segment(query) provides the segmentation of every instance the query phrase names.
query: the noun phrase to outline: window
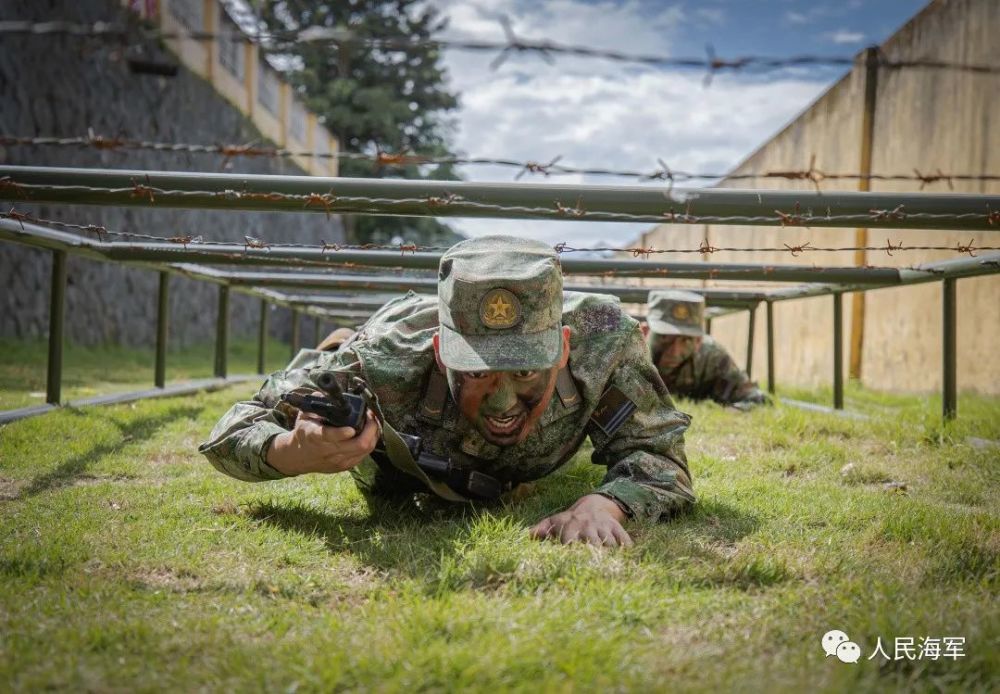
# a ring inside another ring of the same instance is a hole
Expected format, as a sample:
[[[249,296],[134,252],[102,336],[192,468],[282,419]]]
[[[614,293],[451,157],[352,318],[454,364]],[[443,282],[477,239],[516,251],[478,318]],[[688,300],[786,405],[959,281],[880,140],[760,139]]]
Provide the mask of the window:
[[[221,36],[218,43],[219,55],[219,62],[232,76],[240,80],[244,79],[244,55],[246,47],[244,36],[237,26],[224,18],[221,23]]]
[[[195,31],[202,31],[204,28],[203,5],[202,0],[170,0],[169,5],[171,14],[182,24],[189,29]]]
[[[271,69],[265,61],[261,61],[258,68],[257,91],[258,89],[258,102],[269,112],[277,118],[280,113],[280,83],[276,73]]]
[[[307,143],[306,132],[306,123],[307,117],[305,108],[298,101],[293,99],[292,104],[289,128],[291,137],[301,143]]]

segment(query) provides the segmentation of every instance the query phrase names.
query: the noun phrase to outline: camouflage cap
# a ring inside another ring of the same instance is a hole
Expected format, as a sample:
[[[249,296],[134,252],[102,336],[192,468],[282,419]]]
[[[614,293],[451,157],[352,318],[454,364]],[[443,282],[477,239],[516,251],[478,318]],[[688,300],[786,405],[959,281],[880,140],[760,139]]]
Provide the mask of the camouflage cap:
[[[696,293],[677,290],[651,290],[648,296],[648,307],[647,322],[652,333],[660,335],[682,335],[699,336],[703,335],[703,321],[705,302],[704,297]]]
[[[562,341],[561,331],[563,299],[561,265],[553,248],[537,241],[507,236],[487,236],[458,243],[443,255],[440,263],[438,284],[441,360],[447,368],[463,371],[548,369],[555,365],[561,357]]]

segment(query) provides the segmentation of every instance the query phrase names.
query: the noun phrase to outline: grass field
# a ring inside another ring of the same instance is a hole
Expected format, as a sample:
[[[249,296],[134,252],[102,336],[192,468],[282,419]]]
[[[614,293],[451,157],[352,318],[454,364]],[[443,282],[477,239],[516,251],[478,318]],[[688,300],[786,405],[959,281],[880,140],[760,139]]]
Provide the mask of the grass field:
[[[941,425],[938,399],[849,392],[848,404],[872,416],[862,421],[780,407],[744,414],[707,404],[679,403],[695,417],[686,441],[699,502],[695,511],[668,523],[630,528],[637,545],[628,551],[607,551],[529,541],[525,528],[586,492],[603,475],[585,452],[517,504],[486,508],[367,506],[346,476],[308,477],[252,486],[217,474],[194,450],[229,404],[253,390],[240,386],[206,395],[53,413],[0,428],[0,689],[9,690],[69,689],[95,691],[154,690],[493,690],[986,691],[997,688],[1000,671],[1000,504],[1000,400],[962,396],[958,422]],[[879,637],[892,658],[894,638],[965,637],[962,658],[868,660]],[[10,364],[10,351],[0,365],[0,403],[9,408],[39,385]],[[861,662],[849,665],[825,656],[819,639],[829,630],[842,629],[861,646]],[[80,385],[108,379],[107,361],[69,358]],[[122,352],[141,386],[151,380],[151,358]],[[38,357],[24,353],[18,360],[37,369]],[[271,349],[280,364],[287,352]]]

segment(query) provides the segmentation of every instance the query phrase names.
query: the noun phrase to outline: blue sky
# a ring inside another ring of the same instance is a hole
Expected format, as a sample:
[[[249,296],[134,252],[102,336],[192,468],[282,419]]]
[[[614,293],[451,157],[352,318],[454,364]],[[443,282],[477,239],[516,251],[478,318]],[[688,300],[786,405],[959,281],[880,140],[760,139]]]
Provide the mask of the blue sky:
[[[513,56],[496,71],[489,68],[492,55],[447,50],[445,60],[453,86],[461,95],[461,107],[455,115],[455,140],[458,151],[470,155],[545,161],[562,154],[561,164],[655,170],[661,157],[675,170],[727,171],[779,130],[845,73],[846,69],[792,69],[766,75],[719,74],[707,89],[702,83],[704,73],[632,66],[589,58],[558,57],[553,66],[534,55]],[[504,38],[498,18],[506,15],[518,36],[632,52],[701,57],[709,43],[721,59],[750,54],[777,56],[804,54],[852,56],[868,45],[882,42],[927,4],[922,0],[840,0],[836,2],[797,0],[717,0],[665,2],[630,0],[437,0],[431,3],[451,19],[446,36],[498,41]],[[644,225],[496,220],[452,220],[466,234],[509,233],[529,235],[554,243],[569,237],[583,244],[628,242],[644,230]],[[514,170],[489,166],[464,168],[468,180],[510,181]],[[561,176],[548,181],[567,183],[632,183],[615,178]],[[537,175],[522,180],[538,182],[547,180]],[[789,166],[807,166],[809,162],[789,162]]]

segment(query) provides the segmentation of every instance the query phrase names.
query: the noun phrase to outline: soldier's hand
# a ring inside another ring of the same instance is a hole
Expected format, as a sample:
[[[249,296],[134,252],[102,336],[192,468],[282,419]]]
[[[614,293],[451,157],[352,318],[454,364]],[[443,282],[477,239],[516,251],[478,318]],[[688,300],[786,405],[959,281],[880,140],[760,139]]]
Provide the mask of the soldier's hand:
[[[357,436],[351,427],[334,427],[324,424],[319,416],[299,411],[293,430],[276,436],[267,453],[267,463],[286,475],[296,475],[313,472],[320,473],[334,473],[349,470],[363,461],[365,457],[373,451],[380,436],[379,424],[369,409],[365,427]]]
[[[598,546],[632,546],[632,540],[621,524],[626,516],[617,503],[602,495],[592,494],[583,497],[567,510],[544,519],[530,530],[534,539],[557,539],[564,544],[579,541]]]

